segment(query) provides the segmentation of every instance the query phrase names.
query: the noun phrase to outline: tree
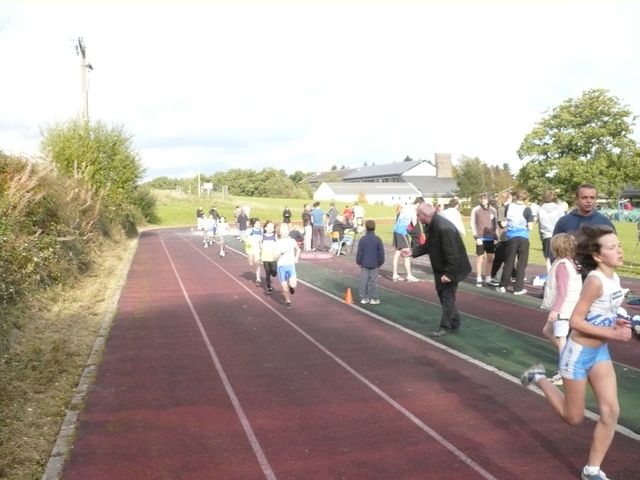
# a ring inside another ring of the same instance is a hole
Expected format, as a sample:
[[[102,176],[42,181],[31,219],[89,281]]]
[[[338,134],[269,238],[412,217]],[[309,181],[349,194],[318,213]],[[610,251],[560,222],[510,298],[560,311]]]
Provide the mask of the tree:
[[[55,125],[44,131],[41,143],[41,149],[54,163],[59,173],[75,177],[83,177],[97,192],[105,197],[112,206],[134,205],[138,184],[142,178],[144,171],[138,156],[132,149],[130,136],[126,134],[121,126],[109,127],[100,121],[94,124],[84,121],[73,120]]]
[[[577,185],[587,182],[594,184],[599,191],[612,198],[616,198],[621,189],[629,183],[637,183],[640,179],[640,156],[637,143],[631,138],[636,118],[627,106],[622,105],[617,97],[611,96],[605,89],[593,89],[584,92],[580,98],[566,100],[536,124],[533,130],[526,135],[518,151],[518,156],[527,162],[519,172],[517,178],[520,183],[526,186],[533,197],[539,197],[544,190],[552,189],[558,192],[559,197],[567,201],[573,198]]]
[[[457,184],[458,188],[456,192],[460,197],[474,199],[478,197],[480,193],[485,192],[497,193],[508,188],[512,187],[515,182],[508,168],[487,165],[477,157],[472,157],[462,156],[459,160],[459,165],[454,168],[453,174]]]

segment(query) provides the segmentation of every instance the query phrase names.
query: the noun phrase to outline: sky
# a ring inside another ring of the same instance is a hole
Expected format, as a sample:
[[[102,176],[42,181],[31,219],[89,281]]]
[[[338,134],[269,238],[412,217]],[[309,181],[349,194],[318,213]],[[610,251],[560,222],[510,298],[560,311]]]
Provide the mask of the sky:
[[[0,0],[0,151],[38,159],[43,130],[78,117],[81,103],[80,59],[74,47],[82,37],[92,71],[88,71],[89,120],[125,128],[144,167],[146,180],[161,176],[180,178],[237,168],[260,170],[267,167],[308,172],[402,161],[406,158],[433,160],[435,153],[451,153],[455,163],[463,154],[496,166],[508,163],[515,172],[522,166],[516,152],[526,134],[558,105],[593,88],[604,88],[637,115],[640,109],[640,2],[617,0],[589,1],[378,0],[272,1],[120,0],[71,2],[23,0]]]

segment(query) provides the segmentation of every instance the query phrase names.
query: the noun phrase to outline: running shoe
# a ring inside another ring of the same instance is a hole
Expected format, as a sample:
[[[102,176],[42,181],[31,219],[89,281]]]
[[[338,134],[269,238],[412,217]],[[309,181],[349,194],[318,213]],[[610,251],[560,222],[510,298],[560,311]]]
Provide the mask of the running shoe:
[[[499,280],[495,278],[491,278],[487,283],[489,286],[493,286],[496,287],[500,286],[500,284]]]
[[[369,304],[370,302],[370,300],[366,298],[362,298],[364,299],[361,299],[360,303],[363,304]]]
[[[506,291],[505,287],[499,286],[496,288],[496,292],[501,293],[506,293]]]
[[[403,279],[398,275],[394,276],[393,275],[392,280],[393,282],[402,281]]]
[[[371,299],[369,303],[372,305],[377,305],[381,303],[382,302],[378,299]]]
[[[483,286],[483,282],[481,278],[480,278],[476,279],[476,281],[475,286],[477,287],[481,287]]]
[[[554,376],[549,379],[553,384],[558,386],[563,385],[563,380],[562,376],[558,373],[557,372]]]
[[[523,289],[516,291],[513,292],[514,295],[523,295],[527,293],[527,289],[524,289],[523,287]]]
[[[585,473],[584,468],[581,473],[581,480],[610,480],[605,473],[601,470],[600,470],[595,474],[589,474]]]
[[[544,366],[541,364],[536,364],[531,367],[523,372],[520,378],[521,382],[523,386],[527,386],[533,384],[537,385],[536,377],[545,377],[546,372]]]
[[[285,307],[288,308],[292,307],[291,306],[291,301],[286,301],[285,303]]]

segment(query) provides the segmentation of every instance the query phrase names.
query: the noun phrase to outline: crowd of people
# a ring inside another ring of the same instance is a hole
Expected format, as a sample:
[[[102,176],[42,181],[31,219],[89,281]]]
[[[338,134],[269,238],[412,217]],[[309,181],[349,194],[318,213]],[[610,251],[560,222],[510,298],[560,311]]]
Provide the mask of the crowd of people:
[[[492,286],[500,293],[526,294],[524,284],[530,245],[530,233],[537,222],[547,269],[547,280],[541,307],[548,312],[542,332],[558,352],[558,370],[549,378],[542,364],[533,365],[522,374],[521,381],[526,386],[534,384],[542,390],[551,406],[566,423],[575,424],[583,419],[587,384],[591,385],[601,413],[596,424],[587,461],[580,474],[582,480],[607,480],[601,467],[614,435],[619,412],[615,372],[608,348],[608,341],[628,341],[632,336],[631,321],[618,312],[625,295],[615,270],[623,263],[623,253],[613,223],[596,209],[597,190],[593,185],[583,184],[576,189],[575,208],[571,210],[557,201],[553,192],[545,192],[540,207],[529,204],[527,191],[502,192],[493,206],[489,193],[482,193],[471,211],[469,227],[475,241],[475,286]],[[364,209],[356,204],[340,212],[332,201],[326,213],[317,201],[311,205],[305,204],[300,216],[302,232],[293,227],[293,212],[285,205],[279,227],[272,221],[249,217],[248,207],[238,207],[234,213],[238,239],[242,240],[257,285],[261,287],[264,274],[267,296],[273,293],[272,278],[279,278],[285,307],[290,308],[297,286],[296,266],[302,251],[327,251],[326,234],[333,231],[341,241],[347,229],[357,229],[363,234],[357,246],[355,262],[360,268],[359,296],[361,304],[377,305],[381,303],[378,281],[385,258],[384,242],[376,233],[376,222],[364,219]],[[463,240],[466,233],[457,198],[451,199],[445,211],[419,197],[397,209],[392,241],[394,249],[391,280],[414,282],[421,281],[412,274],[411,258],[429,255],[436,291],[442,308],[438,328],[429,335],[436,337],[457,333],[462,325],[456,302],[457,287],[473,270]],[[205,247],[219,242],[220,255],[224,257],[224,235],[229,234],[228,225],[213,206],[206,217],[201,207],[196,214]],[[400,258],[404,266],[404,278],[399,273]]]

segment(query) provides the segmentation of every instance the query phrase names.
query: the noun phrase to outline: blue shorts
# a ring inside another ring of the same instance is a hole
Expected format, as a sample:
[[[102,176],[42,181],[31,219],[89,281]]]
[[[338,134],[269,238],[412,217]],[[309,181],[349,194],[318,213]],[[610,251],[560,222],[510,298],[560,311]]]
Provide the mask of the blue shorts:
[[[590,370],[597,363],[611,360],[607,343],[604,343],[598,347],[590,347],[582,345],[569,338],[566,345],[562,351],[559,362],[559,372],[562,377],[574,380],[583,380],[587,378]]]
[[[279,280],[283,283],[287,282],[291,278],[296,276],[295,265],[282,265],[277,268]]]

